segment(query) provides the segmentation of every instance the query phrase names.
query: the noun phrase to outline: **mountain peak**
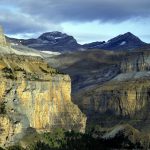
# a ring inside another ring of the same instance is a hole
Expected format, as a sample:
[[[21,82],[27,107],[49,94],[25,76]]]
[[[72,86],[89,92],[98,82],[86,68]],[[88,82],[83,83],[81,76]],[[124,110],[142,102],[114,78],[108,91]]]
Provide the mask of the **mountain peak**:
[[[92,49],[96,48],[100,49],[113,50],[131,50],[137,48],[142,47],[146,45],[147,44],[142,41],[136,36],[130,32],[126,32],[128,33],[121,34],[111,39],[106,42],[95,42],[87,44],[84,44],[83,46],[88,49]]]
[[[135,35],[130,32],[127,32],[123,35]]]
[[[42,34],[36,39],[31,39],[25,40],[22,42],[20,43],[27,46],[33,48],[46,51],[48,50],[49,52],[49,50],[54,51],[68,51],[77,50],[81,47],[80,46],[74,38],[73,36],[68,35],[68,34],[57,31],[53,31],[55,32],[47,32]]]
[[[125,40],[129,41],[134,39],[135,40],[139,42],[139,41],[142,42],[139,38],[130,32],[128,32],[123,34],[122,34],[113,38],[109,40],[109,42],[112,41],[119,41],[117,40],[121,41],[119,40]]]
[[[128,37],[132,38],[130,37],[135,38],[141,41],[139,38],[132,33],[130,32],[128,32],[124,34],[121,36],[126,37],[130,38]]]
[[[48,32],[44,33],[41,35],[40,35],[38,39],[46,40],[50,41],[48,40],[60,39],[68,37],[69,36],[70,37],[72,37],[64,33],[57,31],[53,31],[55,32]]]
[[[41,35],[47,35],[45,34],[49,35],[47,34],[56,36],[61,35],[68,35],[65,33],[63,33],[59,31],[54,31],[50,32],[46,32]]]
[[[143,45],[147,44],[142,41],[136,36],[130,32],[127,32],[127,33],[120,35],[109,40],[103,47],[104,49],[119,50],[128,49],[132,50],[130,49],[136,49],[134,48],[145,46]]]

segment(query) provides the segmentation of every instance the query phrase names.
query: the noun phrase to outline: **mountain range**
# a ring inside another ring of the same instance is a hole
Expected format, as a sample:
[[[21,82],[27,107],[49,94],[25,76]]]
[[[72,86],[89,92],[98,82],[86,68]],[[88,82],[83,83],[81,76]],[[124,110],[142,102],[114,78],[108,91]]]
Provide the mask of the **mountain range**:
[[[76,39],[72,36],[65,34],[67,33],[63,33],[56,31],[54,32],[48,32],[44,33],[37,38],[33,39],[19,39],[7,37],[7,40],[14,45],[22,45],[39,50],[45,51],[49,51],[64,52],[81,51],[89,49],[95,49],[114,50],[133,50],[142,47],[149,46],[149,44],[144,42],[138,38],[138,37],[133,34],[129,32],[126,33],[118,36],[111,39],[106,42],[104,41],[88,43],[82,45],[78,43]]]
[[[1,98],[0,107],[0,146],[9,146],[10,143],[14,144],[19,142],[27,145],[31,145],[29,141],[33,143],[40,136],[35,134],[39,132],[51,131],[58,127],[68,130],[72,134],[71,130],[83,132],[86,130],[89,138],[89,132],[95,140],[100,139],[97,143],[101,142],[105,145],[111,148],[118,148],[118,144],[122,148],[135,148],[150,149],[150,100],[150,46],[129,32],[118,36],[106,42],[97,42],[81,45],[71,36],[58,32],[43,33],[38,39],[20,39],[6,38],[12,43],[7,43],[3,34],[0,34],[0,66],[1,90],[0,94]],[[58,53],[67,51],[69,53]],[[101,147],[96,144],[96,147]]]

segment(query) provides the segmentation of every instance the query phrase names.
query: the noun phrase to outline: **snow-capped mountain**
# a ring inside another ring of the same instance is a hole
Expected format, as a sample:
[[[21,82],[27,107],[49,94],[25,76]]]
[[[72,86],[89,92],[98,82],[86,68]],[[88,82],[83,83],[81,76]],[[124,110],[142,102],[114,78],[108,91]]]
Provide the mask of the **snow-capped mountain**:
[[[144,47],[148,45],[149,47],[149,44],[145,43],[142,41],[136,36],[129,32],[126,33],[118,36],[109,40],[106,43],[105,41],[101,42],[95,42],[89,43],[82,45],[78,44],[75,38],[74,37],[60,32],[56,31],[54,32],[50,32],[44,33],[41,35],[36,39],[26,39],[28,40],[22,39],[18,39],[6,37],[8,38],[6,39],[14,45],[22,45],[39,50],[45,51],[64,52],[81,50],[94,49],[114,50],[132,50],[138,48]]]

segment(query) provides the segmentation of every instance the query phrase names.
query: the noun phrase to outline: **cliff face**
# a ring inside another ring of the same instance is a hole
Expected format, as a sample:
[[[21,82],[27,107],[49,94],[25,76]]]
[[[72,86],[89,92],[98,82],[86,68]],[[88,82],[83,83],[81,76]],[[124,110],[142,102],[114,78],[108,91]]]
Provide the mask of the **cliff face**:
[[[146,71],[150,70],[150,54],[149,50],[147,51],[142,51],[126,53],[122,59],[121,64],[121,71],[122,73],[135,72]]]
[[[118,65],[120,68],[120,73],[115,77],[109,81],[105,82],[104,84],[98,85],[91,89],[79,92],[76,98],[76,102],[83,111],[83,112],[87,114],[88,118],[88,123],[97,123],[103,126],[109,126],[115,125],[119,123],[128,123],[139,129],[146,131],[150,131],[150,120],[149,116],[150,112],[149,110],[150,106],[149,98],[150,100],[150,74],[149,70],[150,64],[150,51],[142,51],[140,52],[130,52],[121,54],[121,59],[120,63],[118,60]]]
[[[70,95],[71,95],[71,84],[70,77],[67,75],[61,74],[56,70],[50,67],[41,59],[37,57],[31,57],[11,55],[4,55],[0,57],[0,105],[0,145],[5,146],[10,145],[19,140],[24,136],[29,128],[35,128],[39,132],[51,131],[55,128],[60,127],[64,128],[68,130],[74,129],[78,131],[84,132],[86,122],[86,118],[81,112],[76,105],[72,103]]]
[[[149,113],[149,103],[150,93],[149,89],[150,85],[149,81],[130,81],[128,82],[123,83],[117,82],[113,82],[102,87],[87,93],[83,96],[83,100],[80,104],[83,110],[85,110],[88,115],[93,119],[92,116],[97,118],[99,122],[105,122],[107,119],[107,114],[109,118],[111,116],[112,116],[120,120],[129,119],[136,121],[141,121],[141,119],[147,118],[147,117]],[[114,122],[114,118],[110,118],[112,122]],[[107,122],[111,125],[109,121]],[[102,117],[103,118],[105,119],[103,121]],[[95,115],[92,114],[96,113],[95,114]]]

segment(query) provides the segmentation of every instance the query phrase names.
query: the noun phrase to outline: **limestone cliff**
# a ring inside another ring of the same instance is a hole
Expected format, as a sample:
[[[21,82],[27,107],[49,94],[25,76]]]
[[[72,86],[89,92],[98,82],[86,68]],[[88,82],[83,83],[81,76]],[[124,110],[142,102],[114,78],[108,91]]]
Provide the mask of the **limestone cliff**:
[[[110,80],[104,83],[87,90],[81,91],[77,94],[79,95],[75,97],[76,102],[83,111],[83,112],[87,114],[88,118],[88,122],[89,124],[93,123],[97,123],[103,125],[101,126],[110,127],[119,123],[128,123],[132,125],[137,128],[146,132],[150,132],[150,117],[149,119],[150,113],[149,109],[150,107],[150,70],[150,51],[134,51],[136,52],[119,53],[121,59],[118,61],[118,65],[120,68],[120,73]]]
[[[81,112],[76,105],[72,103],[71,98],[71,84],[70,77],[67,75],[59,73],[58,71],[48,66],[41,58],[37,57],[32,57],[12,55],[0,55],[0,118],[0,146],[5,146],[10,145],[18,141],[25,135],[26,131],[30,128],[35,128],[39,132],[44,132],[53,130],[54,128],[61,127],[68,130],[74,129],[79,131],[84,132],[86,122],[86,118]]]
[[[133,72],[146,71],[150,70],[150,51],[148,50],[143,51],[141,50],[142,51],[137,51],[125,53],[125,55],[123,55],[123,57],[121,61],[121,72],[124,73]]]

